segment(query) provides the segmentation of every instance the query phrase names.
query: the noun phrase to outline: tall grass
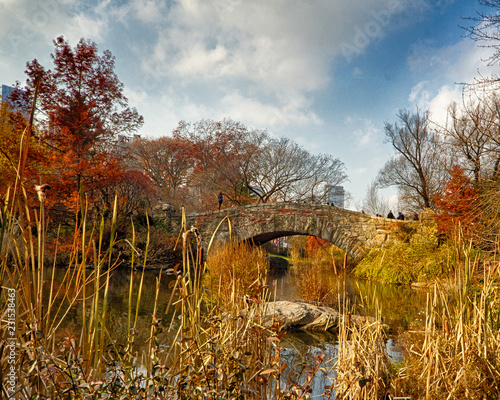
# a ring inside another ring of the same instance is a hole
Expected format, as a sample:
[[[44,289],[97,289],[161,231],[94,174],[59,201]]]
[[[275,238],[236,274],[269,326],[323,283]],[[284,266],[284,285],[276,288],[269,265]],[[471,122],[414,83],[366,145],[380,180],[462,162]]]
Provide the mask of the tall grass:
[[[348,303],[343,299],[343,312],[339,328],[338,340],[339,344],[338,357],[335,365],[336,377],[334,385],[338,399],[386,399],[390,392],[392,362],[389,357],[386,346],[386,335],[379,315],[374,321],[363,324],[356,324],[351,321],[351,314],[347,311],[349,307]]]
[[[174,269],[173,291],[165,313],[173,317],[165,324],[160,323],[163,316],[158,315],[158,296],[162,288],[162,270],[158,275],[155,288],[155,302],[150,320],[149,334],[146,349],[138,342],[138,311],[141,301],[148,246],[143,264],[137,268],[132,257],[130,268],[130,286],[128,290],[127,323],[128,334],[125,343],[120,343],[108,325],[109,288],[114,270],[120,263],[112,248],[121,239],[116,236],[116,200],[111,220],[101,219],[98,226],[88,226],[84,211],[81,222],[75,229],[75,243],[62,282],[56,286],[53,274],[49,281],[44,280],[43,264],[45,248],[44,235],[47,225],[42,202],[32,221],[24,194],[17,199],[24,211],[16,225],[12,224],[4,230],[4,235],[13,237],[10,247],[4,246],[0,273],[2,277],[2,296],[0,305],[3,322],[8,316],[8,289],[15,289],[16,307],[15,348],[13,352],[15,384],[11,393],[6,385],[2,386],[2,396],[15,395],[18,399],[41,398],[247,398],[300,398],[287,396],[287,391],[306,394],[308,383],[286,383],[282,374],[285,363],[280,358],[280,341],[283,335],[276,324],[272,329],[264,329],[259,322],[259,311],[268,294],[265,282],[268,265],[263,252],[242,244],[229,246],[229,250],[215,251],[208,264],[204,263],[202,241],[197,229],[183,226],[180,236],[184,262]],[[61,333],[60,329],[70,312],[76,309],[82,320],[82,331]],[[2,321],[2,340],[0,344],[1,371],[7,371],[9,366],[8,330]],[[157,336],[166,325],[171,332],[172,342],[162,344]],[[132,221],[132,238],[126,241],[135,254],[135,232]],[[112,233],[108,247],[103,246],[106,228]],[[212,265],[226,266],[227,275],[222,269],[217,273]],[[206,288],[218,295],[208,301]],[[37,226],[37,239],[32,234],[31,225]],[[137,294],[133,290],[133,282],[140,282]],[[205,275],[207,264],[213,269]],[[86,263],[91,253],[92,264]]]
[[[0,301],[1,324],[0,360],[1,396],[22,399],[42,398],[237,399],[305,399],[310,396],[313,377],[317,374],[332,374],[321,354],[314,359],[299,378],[295,379],[282,355],[281,341],[284,335],[277,320],[271,329],[264,328],[259,320],[263,305],[273,292],[266,284],[267,263],[262,252],[247,245],[232,243],[224,249],[203,249],[204,239],[195,227],[187,228],[185,214],[180,234],[183,262],[173,269],[172,294],[164,314],[173,316],[167,323],[160,322],[164,315],[158,315],[158,299],[164,283],[163,272],[159,271],[155,286],[147,289],[143,286],[149,243],[147,239],[142,264],[135,267],[136,239],[132,220],[132,238],[125,240],[117,236],[117,203],[110,220],[100,219],[98,226],[88,226],[83,202],[82,221],[75,229],[73,250],[61,284],[55,284],[54,273],[47,281],[44,274],[45,240],[48,223],[43,200],[36,211],[29,209],[25,189],[21,186],[17,196],[5,195],[2,202],[1,221],[0,275],[2,286]],[[485,269],[479,286],[474,285],[477,262],[470,246],[455,247],[458,264],[452,266],[456,289],[451,293],[437,287],[429,296],[425,325],[417,332],[408,333],[404,364],[395,366],[386,354],[385,337],[380,320],[363,325],[351,324],[348,305],[342,297],[337,303],[342,316],[339,328],[339,356],[335,361],[335,381],[324,388],[324,398],[352,399],[377,399],[385,396],[436,399],[495,399],[500,397],[500,301],[498,289],[500,274],[498,267]],[[127,308],[127,337],[124,343],[119,343],[109,323],[109,290],[114,270],[121,263],[113,249],[120,240],[132,248]],[[154,303],[149,325],[147,343],[138,343],[138,313],[145,289],[154,291]],[[80,332],[61,332],[61,326],[75,308],[83,321]],[[159,341],[161,329],[169,330],[173,339],[166,343]],[[111,237],[105,246],[104,232],[109,229]],[[134,293],[133,282],[139,282],[139,289]]]
[[[337,286],[338,275],[346,272],[346,262],[345,253],[332,245],[320,249],[310,258],[303,258],[298,250],[292,250],[292,260],[294,281],[302,299],[313,304],[325,305],[333,307],[337,305],[339,290]]]
[[[469,278],[468,266],[474,262],[465,254],[464,270],[456,273],[456,285],[452,291],[435,288],[434,292],[429,294],[427,307],[425,324],[420,331],[407,332],[406,336],[407,344],[405,353],[406,363],[395,381],[399,391],[416,397],[428,399],[440,398],[447,399],[500,399],[500,294],[498,290],[500,279],[500,272],[497,267],[484,270],[480,286],[474,286]]]

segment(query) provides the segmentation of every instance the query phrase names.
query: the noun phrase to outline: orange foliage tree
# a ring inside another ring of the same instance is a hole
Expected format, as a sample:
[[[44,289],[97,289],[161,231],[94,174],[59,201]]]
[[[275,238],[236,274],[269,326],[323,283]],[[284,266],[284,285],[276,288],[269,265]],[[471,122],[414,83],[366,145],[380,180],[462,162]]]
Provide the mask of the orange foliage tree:
[[[217,194],[222,191],[225,204],[242,205],[252,203],[252,195],[247,175],[253,173],[252,161],[260,150],[257,143],[262,139],[263,132],[248,129],[242,123],[227,119],[221,121],[203,120],[193,124],[180,121],[172,136],[179,142],[183,141],[190,144],[189,154],[193,161],[193,165],[189,178],[189,183],[191,194],[187,196],[189,204],[196,209],[207,209],[214,208],[217,203]]]
[[[310,257],[311,257],[319,250],[327,248],[331,246],[331,243],[321,238],[313,236],[307,236],[306,243],[306,252],[309,258]]]
[[[21,115],[10,110],[7,102],[3,102],[0,107],[0,194],[5,193],[8,188],[13,186],[15,181],[19,162],[20,150],[23,145],[23,138],[27,128],[27,122]],[[26,168],[24,172],[23,177],[29,181],[34,181],[39,174],[42,167],[42,162],[44,158],[44,150],[38,139],[30,141],[27,156]]]
[[[174,204],[178,208],[186,201],[181,197],[187,185],[191,185],[189,177],[194,165],[194,160],[192,156],[192,145],[187,141],[179,137],[161,137],[156,139],[141,138],[134,141],[132,145],[132,153],[134,157],[135,167],[140,170],[147,176],[158,195],[164,201]]]
[[[54,211],[77,211],[84,199],[101,211],[111,206],[111,202],[108,197],[101,195],[122,180],[125,168],[116,147],[121,135],[125,136],[133,133],[143,124],[143,119],[136,110],[127,107],[128,102],[123,93],[123,86],[114,72],[114,58],[108,50],[99,56],[96,44],[82,38],[74,49],[62,36],[54,41],[55,51],[52,55],[54,70],[46,69],[35,59],[27,64],[27,83],[23,90],[17,90],[11,95],[11,99],[20,109],[29,104],[37,84],[39,85],[37,107],[42,112],[37,119],[37,125],[43,133],[42,138],[49,149],[46,159],[46,168],[41,178],[52,187],[46,203]],[[97,199],[104,199],[99,205]]]
[[[446,185],[443,193],[435,198],[435,202],[437,210],[436,220],[438,224],[438,233],[449,237],[453,237],[461,232],[466,239],[471,239],[477,233],[479,221],[479,217],[478,213],[479,207],[479,192],[474,188],[472,180],[468,177],[460,166],[456,165],[449,171],[450,177]]]

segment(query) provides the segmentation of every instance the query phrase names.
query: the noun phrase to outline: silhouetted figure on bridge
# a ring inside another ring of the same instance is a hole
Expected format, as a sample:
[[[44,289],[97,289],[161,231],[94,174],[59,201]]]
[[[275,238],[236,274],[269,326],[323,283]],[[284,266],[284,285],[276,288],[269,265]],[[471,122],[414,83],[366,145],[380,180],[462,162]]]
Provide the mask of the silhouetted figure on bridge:
[[[397,219],[400,220],[404,220],[405,218],[404,219],[404,214],[403,214],[400,212],[399,211]]]
[[[218,196],[219,209],[220,211],[223,200],[223,195],[221,191]]]
[[[394,215],[391,210],[390,210],[387,216],[387,218],[391,219],[395,219]]]

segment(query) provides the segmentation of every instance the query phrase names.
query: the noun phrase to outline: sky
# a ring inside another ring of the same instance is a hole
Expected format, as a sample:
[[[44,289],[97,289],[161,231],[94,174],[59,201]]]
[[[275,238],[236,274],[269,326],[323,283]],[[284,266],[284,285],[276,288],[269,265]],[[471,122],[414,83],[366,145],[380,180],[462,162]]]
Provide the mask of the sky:
[[[467,18],[476,16],[478,11],[492,11],[481,6],[477,0],[0,0],[0,83],[10,85],[18,81],[24,84],[26,63],[36,58],[46,68],[53,68],[50,55],[54,50],[53,40],[62,34],[74,47],[82,37],[96,43],[99,51],[109,50],[115,57],[115,72],[124,85],[130,106],[135,107],[146,121],[138,134],[150,138],[170,135],[180,121],[195,122],[205,119],[221,120],[228,117],[252,129],[266,130],[275,137],[289,137],[313,154],[330,154],[344,162],[349,180],[342,185],[352,197],[348,208],[360,209],[367,189],[385,163],[394,153],[391,145],[385,142],[384,122],[395,123],[399,109],[429,110],[434,121],[444,122],[449,102],[460,101],[461,83],[470,82],[480,73],[491,71],[486,62],[488,51],[469,38],[463,27],[472,25]],[[382,196],[394,196],[395,191],[382,191]]]

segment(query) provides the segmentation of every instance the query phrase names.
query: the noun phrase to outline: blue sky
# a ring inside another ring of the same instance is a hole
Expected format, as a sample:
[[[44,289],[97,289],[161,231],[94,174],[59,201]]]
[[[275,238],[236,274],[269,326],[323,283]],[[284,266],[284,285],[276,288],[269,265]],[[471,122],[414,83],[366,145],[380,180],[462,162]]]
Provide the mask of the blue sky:
[[[395,122],[398,109],[429,109],[436,122],[444,121],[446,108],[452,100],[460,101],[460,82],[470,82],[478,72],[489,73],[486,64],[487,50],[477,46],[458,25],[471,25],[460,18],[473,16],[482,9],[476,0],[99,0],[0,0],[0,83],[11,84],[18,80],[24,83],[26,62],[36,58],[46,67],[51,68],[50,54],[53,50],[52,40],[63,34],[74,46],[82,36],[96,42],[100,51],[109,49],[116,58],[116,71],[125,88],[129,101],[145,118],[145,124],[139,133],[143,136],[156,137],[170,134],[180,120],[191,122],[228,117],[243,123],[249,128],[266,129],[272,135],[290,137],[312,153],[329,153],[345,162],[349,181],[343,185],[354,196],[349,208],[356,209],[364,198],[366,189],[392,154],[392,148],[384,142],[384,122]],[[391,196],[393,192],[385,190],[384,195]]]

